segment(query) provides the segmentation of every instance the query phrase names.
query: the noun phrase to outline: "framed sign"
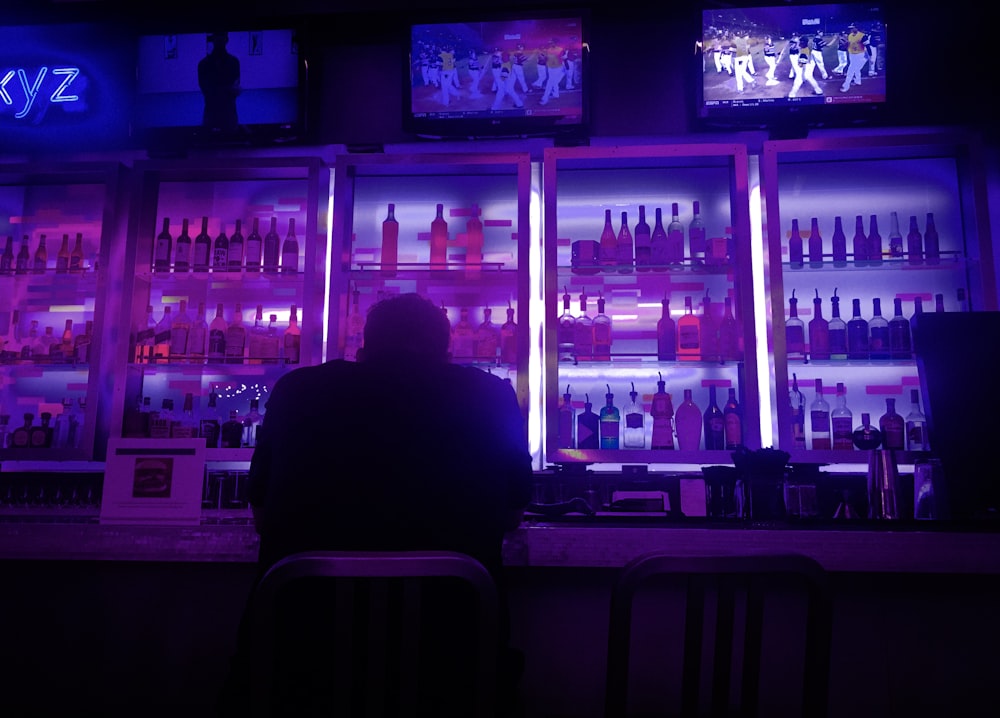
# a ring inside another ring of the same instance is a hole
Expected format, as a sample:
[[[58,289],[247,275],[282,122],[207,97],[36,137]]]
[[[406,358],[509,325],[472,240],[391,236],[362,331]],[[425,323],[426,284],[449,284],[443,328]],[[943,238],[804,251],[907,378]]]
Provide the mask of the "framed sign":
[[[100,521],[107,524],[136,524],[196,525],[200,523],[206,445],[204,439],[125,439],[113,438],[109,440]]]

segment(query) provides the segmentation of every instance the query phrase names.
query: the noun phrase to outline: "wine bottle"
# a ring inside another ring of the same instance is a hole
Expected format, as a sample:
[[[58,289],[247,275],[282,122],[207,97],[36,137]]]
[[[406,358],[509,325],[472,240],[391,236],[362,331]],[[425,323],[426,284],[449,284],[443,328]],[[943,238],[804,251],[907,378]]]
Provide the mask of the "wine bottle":
[[[480,210],[478,206],[473,204],[469,218],[466,224],[466,253],[465,258],[466,268],[466,276],[475,278],[480,274],[482,267],[484,246],[483,223],[479,216]]]
[[[612,215],[610,209],[605,209],[604,225],[599,239],[600,249],[600,261],[603,272],[609,272],[614,271],[617,265],[617,237],[614,231],[612,223]]]
[[[822,301],[817,288],[813,302],[814,306],[813,317],[808,324],[809,346],[808,355],[814,360],[827,360],[831,359],[829,322],[823,317],[822,308]]]
[[[930,265],[936,265],[940,263],[940,255],[939,238],[935,222],[933,212],[928,212],[926,216],[926,221],[924,235],[924,254],[925,262]]]
[[[792,294],[788,301],[789,305],[789,316],[785,324],[785,332],[786,354],[788,359],[805,359],[805,328],[804,324],[797,314],[797,299],[795,296],[795,290],[793,289]]]
[[[678,349],[677,353],[678,359],[686,361],[696,361],[701,359],[701,322],[693,313],[692,297],[685,296],[685,312],[677,322]]]
[[[675,422],[679,449],[686,451],[696,451],[700,449],[703,420],[700,408],[694,403],[691,389],[683,389],[683,402],[677,408],[675,416]]]
[[[874,266],[881,265],[883,260],[883,249],[882,238],[878,230],[877,215],[871,213],[870,218],[868,240],[868,263]]]
[[[804,266],[803,259],[803,241],[800,232],[798,218],[793,218],[788,243],[788,260],[790,269],[800,269]]]
[[[702,313],[699,318],[700,326],[701,347],[702,359],[706,361],[720,361],[719,338],[719,330],[718,323],[715,318],[708,290],[702,300]]]
[[[574,351],[577,361],[590,361],[593,357],[593,320],[587,315],[587,298],[584,290],[582,291],[579,298],[579,305],[580,311],[576,319],[574,337]]]
[[[847,253],[846,236],[843,229],[842,218],[839,215],[835,217],[834,231],[831,239],[832,247],[832,251],[833,265],[838,268],[847,266]]]
[[[735,450],[743,444],[742,425],[742,410],[737,398],[735,387],[728,387],[728,400],[723,408],[724,423],[725,429],[725,448],[728,450]]]
[[[823,265],[823,242],[818,223],[818,218],[814,217],[811,220],[811,229],[808,241],[808,245],[809,263],[811,268],[821,268]]]
[[[905,445],[905,422],[902,416],[897,413],[895,407],[895,398],[891,397],[886,397],[886,410],[879,420],[879,429],[882,435],[884,449],[895,450],[903,450]]]
[[[572,315],[570,307],[571,298],[568,292],[568,288],[564,287],[563,304],[563,312],[559,318],[557,341],[558,349],[558,360],[561,362],[575,362],[575,326],[576,318]]]
[[[789,410],[792,445],[793,449],[806,449],[805,423],[805,398],[798,386],[797,379],[797,375],[793,373],[792,383],[789,392]]]
[[[282,350],[284,363],[289,364],[300,364],[301,338],[301,330],[298,324],[297,315],[297,306],[293,304],[290,309],[289,323],[283,333],[282,340]]]
[[[828,325],[829,346],[830,352],[830,359],[835,360],[843,360],[847,359],[847,326],[841,317],[839,303],[840,299],[836,293],[837,291],[835,287],[834,294],[831,298],[831,318]]]
[[[193,270],[196,272],[208,272],[212,246],[212,241],[208,231],[208,217],[203,215],[202,219],[201,230],[194,240],[193,257]]]
[[[912,355],[910,324],[908,319],[902,315],[902,299],[897,297],[893,299],[894,311],[893,316],[889,321],[889,341],[890,357],[894,359],[909,359]]]
[[[869,358],[869,341],[868,322],[861,317],[860,299],[854,298],[852,302],[852,317],[847,323],[847,358],[851,360],[865,360]]]
[[[211,257],[211,266],[213,272],[227,272],[229,268],[229,251],[230,243],[225,231],[224,223],[220,222],[219,232],[215,239]]]
[[[577,448],[582,449],[596,449],[600,448],[600,417],[592,411],[592,404],[589,399],[589,394],[585,394],[584,410],[577,417]]]
[[[517,325],[515,322],[515,312],[508,299],[508,306],[506,310],[506,320],[500,329],[500,361],[505,364],[512,365],[518,363],[518,346]]]
[[[241,219],[236,219],[233,233],[229,238],[227,262],[228,272],[241,272],[243,267],[244,239],[241,230]]]
[[[382,276],[396,276],[398,256],[398,246],[399,224],[395,217],[395,203],[389,203],[386,217],[383,221],[382,226],[381,254],[380,259]]]
[[[263,239],[262,248],[262,265],[264,273],[273,274],[278,273],[280,268],[281,242],[277,229],[277,218],[273,215],[270,219],[269,228]]]
[[[432,269],[445,269],[447,264],[448,234],[448,224],[444,217],[443,210],[443,204],[437,204],[435,217],[431,223],[430,250],[429,262]]]
[[[709,387],[709,400],[703,415],[705,444],[705,450],[717,450],[725,448],[725,421],[723,413],[717,404],[716,386],[712,383]]]
[[[660,373],[657,383],[657,389],[652,399],[650,412],[652,420],[651,449],[656,450],[674,450],[673,429],[673,420],[674,412],[670,395],[665,390],[665,382]]]
[[[153,272],[169,272],[172,252],[172,236],[169,230],[169,217],[164,217],[162,221],[162,228],[160,233],[156,236],[154,244],[153,267]]]
[[[174,260],[174,273],[189,272],[191,268],[192,250],[192,240],[189,234],[189,220],[185,217],[182,221],[182,229],[176,241]]]
[[[892,258],[902,258],[904,253],[903,240],[899,225],[899,219],[896,211],[892,211],[890,215],[890,231],[888,236],[889,250],[889,256]]]
[[[620,228],[616,240],[617,267],[619,273],[632,273],[635,261],[634,256],[634,247],[633,238],[628,226],[627,212],[622,210]]]
[[[47,267],[47,259],[46,234],[40,234],[38,246],[36,248],[33,258],[32,266],[34,274],[43,274]]]
[[[593,320],[593,359],[596,361],[611,361],[612,332],[612,323],[611,319],[605,312],[606,300],[600,294],[597,301],[597,313]]]
[[[864,232],[863,223],[863,218],[860,214],[856,216],[856,222],[855,231],[852,242],[852,248],[854,265],[860,267],[869,265],[869,247],[868,240]]]
[[[919,399],[919,390],[912,388],[910,392],[911,408],[905,419],[906,447],[908,451],[929,451],[926,417],[921,410]]]
[[[724,312],[718,328],[719,336],[719,348],[721,359],[725,361],[739,361],[741,357],[740,344],[740,329],[739,324],[734,315],[732,305],[732,299],[727,295],[724,300]]]
[[[667,244],[667,237],[662,220],[662,209],[658,206],[655,211],[654,225],[650,240],[652,268],[656,271],[666,271],[666,266],[668,261]]]
[[[679,219],[679,204],[675,202],[671,204],[671,211],[672,215],[671,220],[666,229],[666,258],[668,263],[672,265],[679,265],[683,264],[684,258],[684,228]]]
[[[649,271],[652,262],[651,229],[646,218],[646,210],[645,205],[638,205],[638,220],[635,226],[634,233],[634,241],[635,263],[637,271]]]
[[[570,390],[570,385],[567,384],[566,391],[563,395],[563,401],[559,408],[558,420],[559,436],[559,448],[576,448],[576,413],[572,403],[572,396]]]
[[[221,302],[217,304],[216,314],[209,326],[208,333],[207,356],[209,361],[221,361],[225,360],[226,334],[228,324],[225,320],[223,314],[223,305]]]
[[[873,300],[873,315],[869,323],[869,358],[876,360],[885,360],[891,358],[891,347],[888,322],[882,315],[881,310],[880,299],[876,296]]]
[[[906,240],[906,252],[909,265],[919,265],[923,263],[923,240],[917,224],[917,218],[914,214],[909,217],[909,228]]]
[[[281,246],[281,272],[284,274],[294,274],[298,272],[299,256],[299,245],[295,230],[295,218],[289,218],[287,232]]]
[[[630,400],[624,409],[625,420],[622,441],[626,449],[641,449],[645,447],[645,434],[644,411],[641,404],[637,401],[638,395],[633,381],[631,390],[629,394]]]
[[[839,381],[836,386],[836,405],[831,412],[832,440],[832,446],[834,450],[853,450],[852,436],[853,430],[853,416],[851,411],[847,406],[845,385]]]
[[[823,396],[823,389],[822,380],[818,378],[814,380],[816,393],[813,401],[810,405],[810,425],[812,440],[811,446],[813,450],[827,450],[832,448],[831,421],[830,408],[828,403]]]
[[[259,217],[254,217],[252,223],[252,229],[245,241],[245,271],[248,273],[259,273],[261,269],[263,239],[259,232]],[[230,245],[232,250],[232,239]]]
[[[661,317],[658,321],[657,326],[657,358],[661,361],[676,361],[677,355],[676,324],[670,315],[669,304],[669,296],[665,296],[661,303],[662,308]]]

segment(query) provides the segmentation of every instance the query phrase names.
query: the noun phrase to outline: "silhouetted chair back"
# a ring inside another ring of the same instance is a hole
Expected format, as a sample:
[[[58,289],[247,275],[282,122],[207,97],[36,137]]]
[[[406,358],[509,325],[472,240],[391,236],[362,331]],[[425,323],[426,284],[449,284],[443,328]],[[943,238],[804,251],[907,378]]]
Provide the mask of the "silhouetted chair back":
[[[251,702],[254,716],[452,716],[494,718],[498,643],[498,594],[493,578],[479,562],[464,554],[449,552],[318,552],[297,553],[276,563],[260,581],[251,598]]]
[[[831,629],[831,606],[825,572],[817,562],[802,555],[758,555],[682,557],[653,553],[638,557],[624,567],[614,586],[611,603],[607,671],[606,718],[621,718],[632,715],[681,716],[771,716],[786,715],[819,718],[827,714]]]

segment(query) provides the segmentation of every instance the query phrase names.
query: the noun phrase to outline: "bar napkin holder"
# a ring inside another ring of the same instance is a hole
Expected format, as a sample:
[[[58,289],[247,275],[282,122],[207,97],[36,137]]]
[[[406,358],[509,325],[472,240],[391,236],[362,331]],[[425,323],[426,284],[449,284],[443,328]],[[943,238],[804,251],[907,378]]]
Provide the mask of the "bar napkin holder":
[[[867,486],[869,508],[868,519],[895,520],[902,518],[900,514],[900,480],[895,451],[890,449],[872,449],[869,454]]]

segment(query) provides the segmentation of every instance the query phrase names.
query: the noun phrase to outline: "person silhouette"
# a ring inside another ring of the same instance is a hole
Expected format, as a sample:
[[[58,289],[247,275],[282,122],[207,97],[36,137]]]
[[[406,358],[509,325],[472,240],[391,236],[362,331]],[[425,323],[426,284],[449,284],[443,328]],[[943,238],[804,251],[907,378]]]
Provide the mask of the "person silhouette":
[[[211,130],[229,132],[236,131],[239,127],[236,98],[240,93],[240,61],[227,51],[228,32],[214,32],[207,37],[212,44],[212,51],[199,61],[197,68],[199,86],[204,99],[204,106],[202,122],[204,128]]]

